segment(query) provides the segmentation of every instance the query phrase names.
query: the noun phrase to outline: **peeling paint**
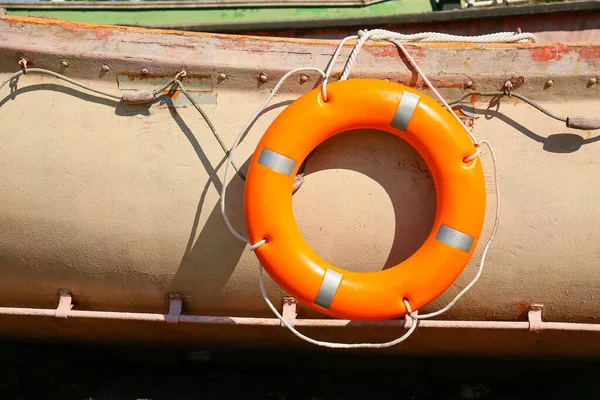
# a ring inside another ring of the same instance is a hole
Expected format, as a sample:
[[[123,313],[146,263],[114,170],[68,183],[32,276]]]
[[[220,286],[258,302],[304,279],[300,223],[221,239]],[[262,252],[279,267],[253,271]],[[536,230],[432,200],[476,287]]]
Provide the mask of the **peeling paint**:
[[[593,47],[589,46],[591,47],[584,47],[580,49],[579,50],[579,54],[581,58],[586,59],[593,59],[600,60],[600,47]]]
[[[103,40],[108,38],[112,36],[112,32],[111,31],[99,28],[97,28],[95,29],[96,33],[96,38],[100,40]]]
[[[545,62],[553,60],[559,60],[563,58],[563,54],[567,53],[571,51],[572,47],[568,45],[550,45],[550,47],[545,47],[532,50],[531,54],[532,60],[540,62]]]

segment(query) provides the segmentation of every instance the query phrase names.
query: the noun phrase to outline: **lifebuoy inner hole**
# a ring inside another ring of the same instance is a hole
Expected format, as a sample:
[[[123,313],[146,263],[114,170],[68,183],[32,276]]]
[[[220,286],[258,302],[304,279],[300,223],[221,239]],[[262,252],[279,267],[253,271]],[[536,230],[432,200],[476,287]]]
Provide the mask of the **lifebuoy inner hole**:
[[[372,272],[395,266],[411,256],[424,242],[432,227],[436,211],[436,197],[435,186],[427,164],[414,148],[397,136],[378,130],[353,130],[336,135],[318,146],[304,163],[305,182],[293,198],[294,215],[301,233],[311,248],[326,261],[342,269],[358,272]]]

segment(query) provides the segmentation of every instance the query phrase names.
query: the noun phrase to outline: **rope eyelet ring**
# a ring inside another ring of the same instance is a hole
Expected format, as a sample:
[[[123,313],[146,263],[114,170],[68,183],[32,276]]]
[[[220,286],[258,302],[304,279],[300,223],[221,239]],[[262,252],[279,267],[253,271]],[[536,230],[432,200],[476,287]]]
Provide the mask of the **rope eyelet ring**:
[[[268,239],[266,238],[263,239],[257,242],[249,247],[249,250],[253,252],[256,249],[262,245],[268,242]]]
[[[21,65],[23,72],[26,76],[27,72],[27,59],[23,57],[19,60],[19,64]]]
[[[410,315],[414,312],[413,311],[409,301],[405,296],[402,300],[407,310],[407,314]]]
[[[476,150],[473,154],[464,158],[463,157],[463,162],[466,163],[468,163],[476,159],[480,154],[480,148],[478,144],[475,144]]]
[[[187,72],[186,70],[182,70],[178,73],[177,73],[174,79],[174,81],[178,81],[180,77],[185,77],[187,76]]]
[[[328,77],[324,77],[323,81],[321,85],[321,96],[324,102],[327,102],[328,100],[327,88],[326,87],[328,83]]]
[[[505,94],[508,94],[509,98],[512,98],[512,94],[511,92],[514,86],[513,82],[511,80],[507,80],[505,83],[504,88]]]

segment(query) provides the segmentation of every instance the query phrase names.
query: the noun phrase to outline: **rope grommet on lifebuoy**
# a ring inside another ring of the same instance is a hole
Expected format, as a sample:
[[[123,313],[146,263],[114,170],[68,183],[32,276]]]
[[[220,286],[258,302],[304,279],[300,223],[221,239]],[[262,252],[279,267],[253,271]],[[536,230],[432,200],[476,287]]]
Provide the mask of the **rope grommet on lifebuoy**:
[[[420,309],[437,297],[455,281],[470,259],[480,235],[484,221],[486,193],[483,169],[477,157],[465,164],[465,159],[477,153],[477,149],[460,124],[434,100],[418,91],[399,84],[378,80],[357,79],[328,84],[330,96],[327,104],[320,101],[318,88],[299,98],[278,116],[263,136],[250,163],[245,190],[245,216],[250,242],[255,244],[268,236],[269,241],[254,249],[256,256],[273,279],[288,293],[309,307],[335,317],[357,320],[374,320],[400,317],[407,313],[403,299],[408,299],[414,309]],[[292,206],[292,188],[295,176],[304,159],[322,142],[339,133],[359,128],[369,128],[383,130],[402,138],[416,149],[427,163],[434,179],[437,195],[437,211],[432,230],[422,246],[408,259],[396,266],[379,272],[365,273],[350,272],[329,264],[317,255],[304,240],[295,222]]]

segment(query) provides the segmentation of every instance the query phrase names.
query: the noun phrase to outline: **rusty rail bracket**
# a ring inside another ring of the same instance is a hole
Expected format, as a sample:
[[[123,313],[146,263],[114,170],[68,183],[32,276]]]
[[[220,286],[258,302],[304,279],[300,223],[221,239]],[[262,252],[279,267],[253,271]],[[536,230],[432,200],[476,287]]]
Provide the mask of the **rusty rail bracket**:
[[[175,324],[180,323],[179,318],[182,312],[183,307],[182,302],[182,296],[178,293],[171,293],[168,295],[169,301],[169,311],[166,317],[166,322]]]
[[[285,321],[293,327],[295,325],[295,321],[297,316],[297,312],[296,308],[298,303],[296,299],[292,297],[284,297],[283,302],[283,310],[282,315]],[[281,327],[285,327],[282,322],[280,324]]]
[[[67,319],[67,314],[73,307],[72,301],[72,297],[68,289],[59,289],[59,302],[54,314],[55,318],[62,318]]]
[[[528,313],[529,330],[532,332],[538,333],[544,329],[544,323],[542,317],[542,313],[543,305],[539,304],[530,305]]]

